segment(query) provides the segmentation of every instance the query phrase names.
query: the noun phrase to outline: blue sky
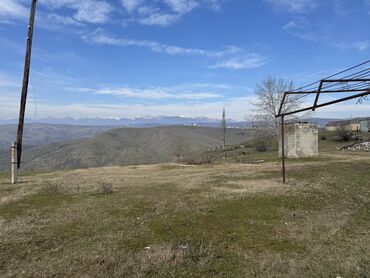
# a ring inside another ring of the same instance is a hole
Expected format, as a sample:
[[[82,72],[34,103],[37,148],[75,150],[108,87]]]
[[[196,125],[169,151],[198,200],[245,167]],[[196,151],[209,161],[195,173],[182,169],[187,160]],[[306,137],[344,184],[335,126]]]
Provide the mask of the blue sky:
[[[370,59],[370,0],[108,0],[39,0],[34,37],[34,46],[28,103],[26,116],[31,119],[50,117],[130,117],[170,115],[220,117],[224,105],[227,110],[228,117],[240,120],[250,113],[256,83],[269,75],[291,80],[298,86],[314,81],[342,69]],[[0,0],[0,119],[16,118],[18,114],[20,87],[23,68],[30,0]],[[347,103],[320,110],[315,116],[334,117],[369,116],[370,103],[359,105]]]

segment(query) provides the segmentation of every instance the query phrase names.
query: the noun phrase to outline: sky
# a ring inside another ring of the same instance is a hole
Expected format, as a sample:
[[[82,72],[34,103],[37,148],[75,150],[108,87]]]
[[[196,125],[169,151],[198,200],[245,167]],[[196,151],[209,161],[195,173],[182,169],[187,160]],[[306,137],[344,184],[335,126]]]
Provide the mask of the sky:
[[[222,107],[226,107],[227,117],[237,120],[242,120],[252,113],[255,85],[268,76],[292,80],[296,86],[305,85],[348,67],[370,59],[370,0],[38,0],[33,45],[30,82],[26,117],[33,120],[49,117],[88,117],[121,118],[150,117],[158,115],[221,118]],[[28,20],[31,0],[0,0],[0,119],[17,118],[23,72]],[[370,116],[370,101],[357,106],[354,101],[324,108],[313,115],[319,117],[342,118],[361,116]]]

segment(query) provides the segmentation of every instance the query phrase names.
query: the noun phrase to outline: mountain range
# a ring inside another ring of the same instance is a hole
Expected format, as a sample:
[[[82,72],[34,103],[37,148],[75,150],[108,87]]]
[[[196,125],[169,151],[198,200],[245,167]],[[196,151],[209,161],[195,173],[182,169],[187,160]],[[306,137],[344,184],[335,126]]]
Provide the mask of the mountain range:
[[[180,125],[195,125],[213,127],[220,127],[220,119],[204,117],[192,117],[170,116],[158,116],[156,117],[142,117],[130,119],[128,118],[71,118],[68,117],[64,118],[46,118],[35,120],[27,119],[25,123],[32,123],[60,125],[98,126],[123,127],[152,127],[157,126]],[[246,121],[238,121],[231,119],[227,119],[227,126],[230,127],[244,128],[251,127],[254,123]],[[313,122],[321,126],[323,126],[330,121],[336,120],[338,119],[315,118],[304,119],[302,120]],[[2,120],[0,118],[0,124],[17,124],[18,120],[14,119]]]
[[[66,125],[38,124],[40,123],[25,123],[23,144],[32,146],[37,145],[41,145],[59,142],[65,140],[85,138],[90,137],[97,134],[108,130],[113,128],[110,126],[88,126]],[[17,125],[13,124],[6,125],[0,125],[0,149],[9,149],[11,145],[14,141],[16,136],[17,130]]]

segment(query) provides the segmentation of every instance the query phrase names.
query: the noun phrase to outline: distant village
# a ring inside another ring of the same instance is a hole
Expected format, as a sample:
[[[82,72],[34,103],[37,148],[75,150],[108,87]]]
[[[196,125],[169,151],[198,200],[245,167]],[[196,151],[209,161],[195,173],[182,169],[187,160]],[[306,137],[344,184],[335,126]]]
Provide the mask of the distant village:
[[[326,124],[325,129],[327,131],[333,131],[344,130],[349,132],[364,133],[369,133],[370,131],[370,117],[365,117],[361,118],[356,118],[349,120],[332,121]]]

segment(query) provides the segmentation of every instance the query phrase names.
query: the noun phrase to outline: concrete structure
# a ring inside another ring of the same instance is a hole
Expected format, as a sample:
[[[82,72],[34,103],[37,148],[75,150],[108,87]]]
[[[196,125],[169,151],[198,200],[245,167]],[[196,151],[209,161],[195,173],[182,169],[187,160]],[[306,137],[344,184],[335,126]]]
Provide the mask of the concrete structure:
[[[363,133],[369,133],[370,131],[370,119],[368,120],[364,120],[360,122],[360,132]]]
[[[316,124],[306,123],[287,123],[285,126],[285,153],[286,157],[291,158],[309,157],[313,157],[318,156],[318,127]],[[282,157],[282,149],[281,142],[279,142],[279,156]],[[279,137],[281,141],[281,133]]]
[[[349,121],[332,121],[328,123],[327,123],[325,127],[325,130],[328,131],[337,131],[343,129],[347,128],[346,127],[349,123]]]
[[[361,120],[359,119],[355,119],[351,120],[349,124],[346,126],[346,130],[352,132],[360,132],[360,124]]]

